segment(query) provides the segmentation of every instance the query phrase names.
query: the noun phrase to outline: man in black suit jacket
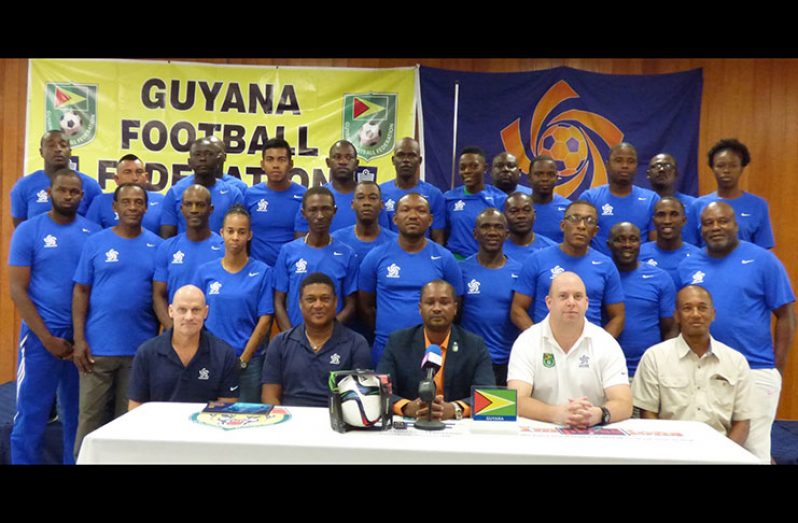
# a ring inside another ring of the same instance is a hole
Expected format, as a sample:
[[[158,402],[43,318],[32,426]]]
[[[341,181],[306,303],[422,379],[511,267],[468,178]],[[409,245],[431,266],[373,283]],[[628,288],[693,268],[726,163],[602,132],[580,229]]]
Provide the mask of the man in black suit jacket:
[[[424,324],[395,332],[390,337],[377,369],[378,373],[391,375],[393,389],[394,413],[420,419],[428,414],[428,406],[418,398],[419,382],[426,378],[426,372],[420,366],[427,347],[432,344],[440,345],[443,357],[443,365],[434,378],[437,394],[432,406],[433,417],[437,419],[459,419],[470,416],[471,386],[494,386],[495,382],[491,360],[482,338],[452,323],[457,313],[458,301],[452,285],[443,280],[433,280],[422,287],[419,308]]]

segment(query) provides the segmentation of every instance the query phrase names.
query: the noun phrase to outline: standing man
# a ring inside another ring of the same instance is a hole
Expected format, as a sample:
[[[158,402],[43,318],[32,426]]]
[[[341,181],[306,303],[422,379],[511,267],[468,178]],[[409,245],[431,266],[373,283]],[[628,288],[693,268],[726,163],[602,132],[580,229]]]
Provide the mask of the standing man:
[[[501,152],[493,158],[491,166],[491,176],[494,186],[502,191],[508,196],[513,193],[518,192],[529,195],[533,192],[529,187],[521,185],[519,183],[521,173],[519,169],[517,160],[515,156],[508,152]]]
[[[82,200],[81,178],[73,171],[65,168],[54,173],[47,195],[52,207],[48,213],[37,215],[20,224],[12,236],[9,259],[9,291],[22,319],[20,335],[17,381],[17,405],[11,437],[11,463],[16,464],[38,464],[42,462],[42,443],[51,407],[57,394],[63,430],[63,464],[74,464],[74,446],[78,414],[78,373],[71,361],[73,348],[72,309],[72,276],[79,260],[83,245],[89,236],[101,228],[76,213]]]
[[[116,188],[114,207],[120,218],[119,224],[91,236],[85,243],[74,278],[72,309],[74,328],[74,362],[80,372],[80,409],[75,450],[77,456],[84,436],[110,421],[109,409],[116,418],[126,412],[128,405],[128,385],[133,356],[140,344],[158,333],[158,321],[153,309],[152,290],[156,249],[162,242],[161,238],[141,227],[141,222],[147,207],[147,193],[140,185],[124,184]]]
[[[48,192],[56,172],[69,167],[71,148],[68,138],[62,130],[50,130],[43,135],[40,141],[40,154],[44,161],[44,169],[36,171],[17,180],[12,189],[10,194],[12,220],[15,227],[24,221],[36,215],[49,212],[51,208]],[[84,216],[95,197],[101,194],[101,189],[97,181],[82,173],[76,171],[82,182],[83,194],[77,213]]]
[[[511,347],[520,332],[510,320],[510,312],[513,294],[513,286],[521,270],[521,262],[503,254],[503,246],[508,233],[506,216],[495,209],[486,209],[478,215],[474,230],[474,235],[480,247],[478,253],[464,260],[460,265],[463,275],[463,283],[466,291],[463,297],[461,325],[465,329],[482,337],[490,353],[496,384],[500,386],[506,386],[507,366]]]
[[[217,178],[225,182],[238,188],[242,195],[245,194],[249,187],[245,182],[240,179],[225,172],[224,165],[226,161],[226,147],[224,141],[214,135],[208,135],[207,137],[209,141],[217,146],[221,151],[222,155],[220,171],[216,173]]]
[[[459,161],[459,172],[464,184],[445,193],[446,217],[448,235],[446,247],[460,260],[472,255],[478,251],[477,241],[473,238],[473,229],[476,217],[481,211],[487,208],[502,208],[507,195],[492,185],[485,185],[485,172],[487,167],[484,153],[480,147],[467,147],[462,150]]]
[[[554,192],[558,179],[557,164],[550,156],[540,155],[532,160],[529,174],[536,217],[534,231],[556,242],[563,242],[563,234],[560,228],[567,206],[571,203],[569,199]]]
[[[428,200],[433,217],[432,225],[427,236],[439,244],[444,246],[445,240],[446,224],[445,205],[443,194],[438,188],[431,184],[419,179],[419,169],[422,162],[419,143],[414,138],[406,137],[401,139],[395,147],[392,159],[396,174],[396,178],[380,185],[383,200],[388,221],[388,228],[395,232],[397,231],[393,218],[396,205],[400,198],[412,191],[422,195]]]
[[[519,414],[526,418],[583,429],[600,424],[604,425],[625,420],[632,415],[632,397],[623,353],[616,340],[604,330],[586,320],[585,315],[589,300],[581,279],[575,273],[565,272],[555,277],[545,301],[549,312],[546,318],[521,334],[512,347],[508,373],[508,387],[518,391]]]
[[[656,240],[644,243],[640,249],[640,260],[645,263],[659,268],[666,271],[672,278],[675,286],[679,286],[678,265],[687,257],[698,253],[702,250],[691,243],[684,242],[682,237],[687,221],[685,215],[685,208],[680,200],[672,196],[664,196],[656,203],[653,221],[657,234]]]
[[[521,273],[515,284],[511,315],[513,323],[523,332],[534,323],[542,321],[548,313],[546,300],[552,280],[559,274],[566,271],[575,272],[586,287],[590,303],[586,313],[589,321],[596,325],[602,325],[602,318],[606,318],[605,329],[616,338],[624,328],[624,296],[618,271],[611,259],[590,248],[591,242],[597,231],[597,213],[592,204],[582,201],[576,201],[569,206],[561,225],[565,240],[559,245],[543,249],[531,255],[524,261]],[[528,310],[534,303],[533,314],[530,318]]]
[[[424,197],[416,193],[408,193],[397,202],[394,222],[399,232],[397,241],[386,243],[372,250],[362,262],[358,279],[358,301],[361,317],[369,327],[376,327],[372,358],[375,364],[379,361],[390,334],[395,330],[417,325],[420,321],[418,306],[420,290],[423,285],[435,279],[444,279],[453,285],[457,296],[463,295],[462,273],[454,257],[447,249],[427,239],[425,234],[432,221],[429,203]]]
[[[558,244],[552,240],[534,231],[534,226],[536,219],[532,196],[517,192],[510,195],[504,203],[504,213],[509,229],[509,234],[504,244],[504,252],[507,256],[522,262],[533,252]]]
[[[752,418],[746,448],[766,463],[770,462],[771,427],[777,411],[783,373],[795,331],[794,295],[789,278],[781,262],[770,251],[738,238],[739,229],[734,209],[727,203],[718,201],[708,204],[701,214],[701,229],[706,250],[685,259],[679,266],[681,285],[701,285],[709,291],[714,301],[717,317],[711,328],[712,335],[718,340],[740,351],[746,358],[752,371],[755,410]],[[771,316],[775,316],[775,335],[771,335]]]
[[[186,223],[180,211],[180,206],[183,193],[189,186],[196,184],[204,186],[210,191],[213,207],[209,222],[212,231],[221,231],[224,216],[228,208],[237,203],[243,204],[243,197],[237,188],[220,179],[224,154],[218,143],[206,137],[197,140],[191,145],[188,163],[194,174],[180,181],[169,190],[164,198],[160,233],[163,238],[169,238],[186,231]]]
[[[127,154],[118,160],[114,180],[117,186],[127,182],[141,185],[145,188],[149,183],[149,177],[144,164],[138,157],[132,154]],[[111,227],[118,224],[119,219],[113,208],[113,193],[102,193],[94,199],[86,214],[87,218],[105,228]],[[148,208],[141,225],[155,234],[159,233],[161,216],[163,207],[162,202],[165,196],[157,191],[148,191]]]
[[[260,260],[271,266],[275,264],[281,247],[295,238],[295,218],[301,207],[303,196],[307,188],[290,180],[290,172],[293,166],[291,149],[289,143],[280,138],[272,138],[265,143],[262,157],[261,166],[266,175],[266,182],[257,184],[248,189],[244,197],[245,205],[251,216],[253,236],[251,247],[251,254],[253,258]]]
[[[224,242],[220,235],[210,230],[209,218],[213,210],[210,192],[203,186],[196,184],[188,187],[183,193],[181,204],[181,212],[187,227],[185,232],[163,242],[156,251],[155,270],[153,280],[153,299],[154,309],[165,330],[172,326],[169,305],[173,301],[175,292],[182,287],[193,282],[197,268],[207,262],[221,258],[224,254]]]
[[[687,227],[683,232],[683,240],[695,246],[699,240],[699,236],[696,217],[692,214],[691,210],[696,198],[692,196],[676,191],[675,184],[678,174],[677,162],[672,155],[665,153],[660,153],[651,158],[647,171],[647,177],[653,189],[661,198],[672,197],[682,203],[687,221]]]
[[[384,208],[379,185],[372,181],[361,181],[356,186],[354,198],[351,205],[356,217],[355,225],[340,229],[331,234],[334,239],[341,241],[352,248],[358,261],[358,267],[369,252],[378,246],[396,239],[398,235],[387,228],[380,225],[378,218]]]
[[[613,226],[608,240],[613,259],[619,271],[625,299],[625,327],[618,339],[624,353],[630,377],[634,376],[641,357],[647,348],[677,335],[674,317],[675,287],[668,274],[654,266],[640,263],[638,259],[640,248],[640,232],[636,226],[628,222],[622,222]]]
[[[715,318],[715,309],[709,292],[703,287],[691,285],[679,290],[675,315],[680,331],[679,336],[651,347],[644,354],[632,385],[634,403],[644,419],[663,419],[692,420],[704,422],[743,447],[747,439],[754,407],[751,403],[753,391],[749,366],[744,355],[711,337],[709,330]]]
[[[590,246],[606,255],[610,255],[607,243],[609,232],[614,224],[624,221],[632,222],[640,229],[642,237],[648,240],[653,233],[652,217],[654,213],[654,207],[660,196],[652,191],[635,186],[634,183],[638,162],[636,149],[630,143],[622,142],[611,149],[608,161],[606,163],[609,184],[586,190],[579,196],[580,200],[588,201],[600,210],[598,232]]]

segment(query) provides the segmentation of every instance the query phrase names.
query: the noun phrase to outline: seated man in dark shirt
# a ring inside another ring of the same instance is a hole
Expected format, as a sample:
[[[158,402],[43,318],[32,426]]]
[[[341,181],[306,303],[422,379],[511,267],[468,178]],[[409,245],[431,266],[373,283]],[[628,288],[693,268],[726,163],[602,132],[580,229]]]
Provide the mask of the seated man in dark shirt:
[[[138,349],[133,364],[129,386],[128,411],[133,409],[148,401],[189,402],[201,402],[218,401],[235,402],[239,395],[238,360],[233,349],[225,342],[202,328],[208,311],[203,292],[193,285],[186,285],[177,290],[167,311],[174,325],[162,334],[143,343]]]
[[[371,367],[371,352],[365,338],[336,321],[337,298],[335,292],[335,286],[331,278],[324,273],[310,273],[300,284],[299,306],[304,322],[281,333],[273,339],[267,350],[262,375],[262,402],[276,405],[297,406],[327,407],[329,394],[328,383],[330,372],[358,369],[367,369]]]

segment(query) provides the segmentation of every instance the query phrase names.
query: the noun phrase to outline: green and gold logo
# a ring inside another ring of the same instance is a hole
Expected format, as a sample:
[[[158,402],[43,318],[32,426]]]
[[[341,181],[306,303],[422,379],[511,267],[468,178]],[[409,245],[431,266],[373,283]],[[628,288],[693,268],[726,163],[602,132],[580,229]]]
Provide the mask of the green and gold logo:
[[[72,148],[84,145],[92,141],[96,137],[97,121],[97,86],[88,84],[62,83],[48,83],[45,88],[45,130],[62,130],[69,139]]]
[[[544,353],[543,356],[543,363],[544,367],[549,368],[553,368],[555,365],[555,361],[553,353]]]
[[[384,156],[392,152],[395,144],[396,126],[396,111],[397,93],[370,93],[368,94],[352,94],[344,96],[343,121],[343,138],[354,144],[358,152],[358,156],[368,161],[373,158]]]

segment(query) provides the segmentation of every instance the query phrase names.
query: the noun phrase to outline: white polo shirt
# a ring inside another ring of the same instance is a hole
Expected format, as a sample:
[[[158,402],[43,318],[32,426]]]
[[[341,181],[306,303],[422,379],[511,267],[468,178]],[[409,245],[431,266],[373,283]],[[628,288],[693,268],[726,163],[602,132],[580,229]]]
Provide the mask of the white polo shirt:
[[[562,349],[552,334],[549,321],[550,314],[543,320],[523,332],[514,343],[510,356],[507,380],[519,380],[533,385],[532,397],[549,405],[565,404],[569,400],[586,396],[593,405],[601,406],[606,403],[605,389],[618,385],[629,385],[628,374],[625,357],[617,341],[606,331],[586,320],[582,334],[567,353]]]

